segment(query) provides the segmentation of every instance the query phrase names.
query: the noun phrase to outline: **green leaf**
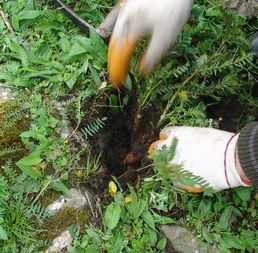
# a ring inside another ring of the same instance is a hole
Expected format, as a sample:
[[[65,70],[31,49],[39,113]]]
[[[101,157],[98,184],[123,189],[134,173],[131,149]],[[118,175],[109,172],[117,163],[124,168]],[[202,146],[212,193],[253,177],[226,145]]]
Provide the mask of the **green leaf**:
[[[119,219],[120,219],[121,211],[121,207],[118,205],[114,203],[110,203],[112,204],[109,204],[105,212],[104,220],[105,224],[108,228],[110,230],[114,229],[118,223]]]
[[[163,237],[165,238],[163,238],[159,241],[157,245],[157,249],[162,250],[164,250],[167,244],[167,238]]]
[[[61,48],[64,53],[69,53],[71,47],[70,46],[70,41],[66,38],[64,37],[60,39],[60,44]]]
[[[88,65],[88,66],[91,72],[94,82],[98,85],[102,84],[101,83],[101,82],[98,72],[93,68],[91,64]]]
[[[31,138],[36,138],[37,134],[37,131],[29,130],[30,131],[26,131],[20,134],[20,137],[24,138],[28,138],[33,137]]]
[[[26,157],[19,160],[17,163],[25,165],[35,165],[39,164],[42,160],[42,158],[40,156],[40,152],[34,152],[32,153]]]
[[[131,91],[132,89],[132,81],[130,76],[129,73],[126,79],[125,84],[126,85],[124,85],[127,89]]]
[[[119,113],[119,108],[117,96],[113,94],[112,93],[109,97],[110,105],[110,110],[113,115],[118,115]]]
[[[81,71],[84,73],[86,73],[88,69],[89,62],[88,59],[87,59],[82,66]]]
[[[51,29],[60,30],[62,31],[63,29],[63,27],[61,23],[54,20],[45,20],[40,22],[35,26],[35,30],[38,31],[46,31]]]
[[[221,216],[219,222],[221,226],[222,229],[225,230],[228,228],[230,221],[232,216],[233,206],[229,206],[227,207],[226,207]]]
[[[65,82],[70,89],[72,89],[77,80],[77,76],[76,73],[65,73],[64,77],[65,81]]]
[[[224,234],[221,239],[222,240],[223,240],[225,244],[229,246],[230,248],[241,249],[239,250],[244,250],[245,248],[242,243],[240,239],[235,235],[231,234]]]
[[[147,210],[145,211],[143,211],[141,215],[141,216],[147,225],[153,229],[155,229],[155,224],[152,214]]]
[[[137,201],[137,205],[135,211],[133,213],[133,218],[135,218],[135,219],[139,217],[142,213],[146,206],[147,202],[146,200],[141,199]]]
[[[38,56],[30,55],[29,60],[30,58],[30,62],[38,64],[46,65],[51,64],[53,64],[53,62],[51,62],[48,60],[44,58]],[[35,69],[39,70],[38,68]]]
[[[15,41],[11,39],[7,38],[6,37],[5,42],[10,49],[11,50],[17,54],[18,58],[22,61],[22,65],[24,66],[28,66],[29,64],[29,59],[27,54],[24,48]]]
[[[150,245],[154,246],[155,245],[156,245],[158,239],[157,237],[157,233],[154,229],[150,228],[149,228],[147,232],[148,238]]]
[[[35,6],[34,8],[34,0],[28,0],[24,3],[26,3],[26,9],[29,10],[34,10]]]
[[[31,177],[35,178],[39,178],[43,177],[42,173],[36,168],[34,168],[31,166],[22,164],[22,163],[17,162],[16,164],[23,172]]]
[[[1,34],[4,29],[5,27],[5,25],[2,17],[0,17],[0,30]]]
[[[211,208],[211,201],[207,199],[202,199],[200,203],[198,209],[200,213],[201,211],[202,216],[202,219],[205,219]]]
[[[21,11],[18,15],[18,20],[32,19],[36,18],[42,14],[43,13],[42,11],[32,10],[24,10],[26,11]]]
[[[0,72],[0,80],[10,80],[11,79],[11,75],[9,73],[5,72]]]
[[[247,187],[240,186],[242,187],[238,187],[234,189],[234,190],[241,200],[245,201],[249,201],[251,197],[251,190]]]
[[[68,188],[60,181],[56,182],[54,182],[49,185],[48,187],[49,189],[53,189],[59,192],[62,192],[66,198],[71,198],[72,196]]]
[[[18,16],[16,15],[12,15],[11,20],[12,26],[14,29],[15,30],[19,30],[19,23]]]
[[[29,78],[40,77],[44,78],[42,77],[48,78],[52,76],[53,75],[60,73],[59,71],[55,70],[46,70],[38,71],[37,69],[37,71],[33,73],[29,73],[25,75]]]
[[[93,228],[88,228],[90,229],[86,229],[86,233],[88,234],[95,244],[100,245],[101,245],[101,239],[99,234],[95,231],[94,230]]]
[[[89,245],[85,250],[84,252],[97,253],[99,253],[99,250],[97,246],[95,245]]]
[[[212,234],[208,232],[204,232],[203,230],[202,234],[203,238],[208,242],[210,243],[214,243],[214,238]]]
[[[8,240],[8,236],[6,232],[2,226],[0,224],[0,239],[3,240]]]
[[[174,219],[170,217],[163,216],[156,214],[155,213],[154,219],[155,223],[160,224],[164,224],[175,223],[175,219]]]
[[[73,44],[70,50],[69,54],[70,58],[71,56],[75,56],[81,54],[88,52],[87,51],[80,43],[76,42],[77,43]]]
[[[124,237],[122,233],[120,232],[113,238],[112,243],[112,248],[108,250],[110,251],[107,252],[112,253],[116,253],[121,252],[121,249],[124,243]]]

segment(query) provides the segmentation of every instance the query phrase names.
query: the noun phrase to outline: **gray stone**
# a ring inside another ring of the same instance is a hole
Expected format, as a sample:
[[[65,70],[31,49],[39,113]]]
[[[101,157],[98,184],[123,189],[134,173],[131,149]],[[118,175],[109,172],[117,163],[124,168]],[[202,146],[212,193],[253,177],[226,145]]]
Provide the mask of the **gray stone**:
[[[255,53],[256,57],[258,57],[258,32],[257,32],[250,37],[250,38],[252,41],[252,52]]]
[[[228,0],[224,5],[225,8],[233,10],[245,16],[250,19],[255,18],[258,14],[258,7],[257,9],[258,4],[258,0]]]
[[[63,196],[60,197],[46,208],[46,209],[55,213],[56,213],[60,210],[65,207],[74,207],[79,209],[81,208],[88,207],[92,210],[95,206],[94,202],[93,197],[87,190],[84,190],[84,193],[83,193],[73,188],[69,190],[72,196],[71,199],[67,198]],[[63,231],[59,236],[54,239],[51,245],[44,253],[59,252],[63,252],[62,250],[71,245],[73,239],[69,231]]]
[[[162,227],[161,225],[161,230],[171,243],[175,250],[179,252],[186,253],[220,253],[219,249],[213,248],[200,248],[194,235],[186,229],[180,226],[176,225],[163,225]]]
[[[69,231],[63,231],[60,236],[56,237],[53,241],[51,246],[45,251],[43,252],[47,253],[56,252],[61,252],[62,250],[70,245],[71,245],[72,241],[73,240],[71,235]]]
[[[10,89],[6,87],[1,87],[1,83],[0,85],[0,104],[6,102],[10,100],[13,100],[15,98]]]
[[[92,195],[90,195],[88,191],[85,191],[85,194],[83,194],[79,191],[73,188],[69,190],[73,198],[70,199],[63,196],[60,197],[46,208],[49,210],[53,212],[57,212],[58,211],[64,207],[71,207],[80,208],[93,206],[94,204]]]

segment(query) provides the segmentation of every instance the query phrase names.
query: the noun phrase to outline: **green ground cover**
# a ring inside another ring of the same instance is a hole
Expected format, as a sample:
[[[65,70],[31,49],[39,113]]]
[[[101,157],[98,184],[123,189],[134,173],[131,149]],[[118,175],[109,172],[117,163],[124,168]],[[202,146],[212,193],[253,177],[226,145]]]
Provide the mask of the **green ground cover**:
[[[194,233],[202,246],[216,246],[223,252],[254,252],[258,250],[257,239],[257,195],[253,187],[247,188],[239,188],[218,193],[208,191],[203,194],[190,194],[174,188],[170,180],[163,178],[158,169],[147,178],[142,178],[138,184],[129,181],[133,186],[120,183],[116,178],[109,175],[120,176],[117,172],[107,171],[105,154],[95,152],[94,144],[100,140],[99,133],[104,129],[112,128],[111,122],[132,113],[145,118],[145,112],[154,109],[159,112],[155,129],[170,125],[211,126],[219,128],[224,121],[226,130],[237,131],[248,122],[258,118],[257,99],[257,68],[254,57],[250,52],[250,42],[247,38],[257,30],[257,19],[250,21],[239,15],[230,13],[222,8],[221,1],[196,1],[189,22],[168,55],[149,77],[144,77],[139,74],[137,68],[138,57],[142,51],[142,46],[138,49],[133,59],[127,84],[128,92],[122,93],[113,90],[109,83],[106,64],[107,44],[92,30],[88,37],[76,27],[59,10],[52,7],[48,1],[32,0],[22,0],[10,1],[0,0],[1,9],[9,15],[10,23],[16,33],[11,34],[0,16],[0,85],[9,86],[16,95],[16,102],[0,105],[0,172],[0,252],[38,252],[41,248],[49,245],[50,241],[48,237],[42,238],[37,235],[44,234],[45,227],[37,225],[51,220],[51,214],[40,205],[42,198],[54,190],[69,197],[68,187],[81,187],[86,182],[93,182],[94,178],[104,175],[105,181],[102,197],[101,207],[103,214],[99,219],[98,225],[68,226],[74,240],[67,252],[164,252],[168,241],[160,232],[159,227],[163,224],[180,224]],[[79,15],[95,27],[99,25],[116,1],[85,0],[77,1],[67,0],[66,4],[73,8]],[[244,115],[235,117],[232,124],[222,117],[213,118],[215,104],[224,105],[227,100],[234,101],[234,106],[237,112],[244,111]],[[118,188],[115,194],[108,194],[108,183],[112,179]],[[154,160],[154,164],[148,168],[157,168],[158,159]],[[133,102],[133,112],[128,109]],[[14,138],[9,139],[8,130]],[[86,162],[81,162],[86,156]]]

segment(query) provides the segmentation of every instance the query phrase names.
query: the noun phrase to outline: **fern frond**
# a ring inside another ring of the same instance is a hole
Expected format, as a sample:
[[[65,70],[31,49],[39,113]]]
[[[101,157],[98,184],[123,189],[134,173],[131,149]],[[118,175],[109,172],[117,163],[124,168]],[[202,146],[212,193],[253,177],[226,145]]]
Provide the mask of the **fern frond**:
[[[37,219],[42,220],[49,218],[49,217],[53,216],[53,212],[52,212],[48,210],[44,207],[38,204],[33,204],[35,205],[30,205],[28,209],[27,208],[26,213],[29,214],[29,213],[34,215]]]
[[[2,199],[6,199],[8,196],[9,195],[8,190],[8,182],[5,178],[4,176],[0,175],[0,198]]]
[[[209,188],[209,184],[201,177],[200,176],[196,176],[192,173],[188,171],[185,170],[181,164],[174,164],[170,162],[175,158],[176,147],[178,140],[174,138],[171,145],[169,149],[165,146],[163,146],[161,150],[156,150],[152,151],[150,155],[151,159],[153,159],[154,169],[159,174],[166,184],[166,182],[171,180],[172,181],[176,183],[174,184],[185,185],[191,187],[197,185],[205,189]]]
[[[104,117],[102,119],[98,118],[94,121],[88,124],[87,126],[80,130],[80,131],[86,138],[87,140],[90,137],[94,136],[97,133],[104,127],[105,123],[104,121],[108,118]]]
[[[231,69],[235,67],[240,68],[240,69],[249,64],[251,64],[253,57],[253,55],[251,54],[247,54],[242,56],[230,59],[226,61],[221,64],[221,60],[217,61],[214,63],[209,67],[204,68],[202,71],[203,73],[216,75],[223,70],[227,69]]]
[[[179,66],[175,69],[172,71],[172,75],[177,78],[181,77],[182,76],[188,72],[190,67],[190,63],[188,61],[187,63],[181,66]]]
[[[24,150],[24,148],[20,146],[16,146],[16,147],[14,146],[10,146],[12,147],[3,148],[5,149],[0,150],[0,157],[3,156],[7,155],[20,151]]]

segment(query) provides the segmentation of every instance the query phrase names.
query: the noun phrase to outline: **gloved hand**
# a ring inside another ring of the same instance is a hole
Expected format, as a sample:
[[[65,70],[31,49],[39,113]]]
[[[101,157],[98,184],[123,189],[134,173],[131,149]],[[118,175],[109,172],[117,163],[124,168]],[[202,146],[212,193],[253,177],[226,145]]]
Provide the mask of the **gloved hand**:
[[[108,59],[108,67],[111,81],[118,86],[122,86],[127,76],[130,58],[140,39],[149,34],[152,35],[148,48],[141,60],[140,67],[141,71],[146,73],[150,72],[153,68],[167,52],[172,43],[174,43],[179,33],[187,21],[190,14],[191,9],[194,0],[127,0],[124,4],[120,2],[121,9],[115,25],[109,46]]]
[[[250,182],[242,180],[236,168],[236,146],[238,138],[238,134],[223,131],[211,128],[189,127],[184,126],[180,127],[168,127],[163,129],[160,133],[160,140],[152,143],[149,150],[161,149],[164,144],[169,149],[175,136],[178,140],[175,156],[171,162],[174,164],[182,164],[184,170],[191,172],[193,175],[202,177],[216,191],[220,191],[224,189],[240,186],[251,186]],[[189,192],[202,192],[203,190],[200,186],[196,185],[191,187],[173,182],[176,187],[183,189]]]

